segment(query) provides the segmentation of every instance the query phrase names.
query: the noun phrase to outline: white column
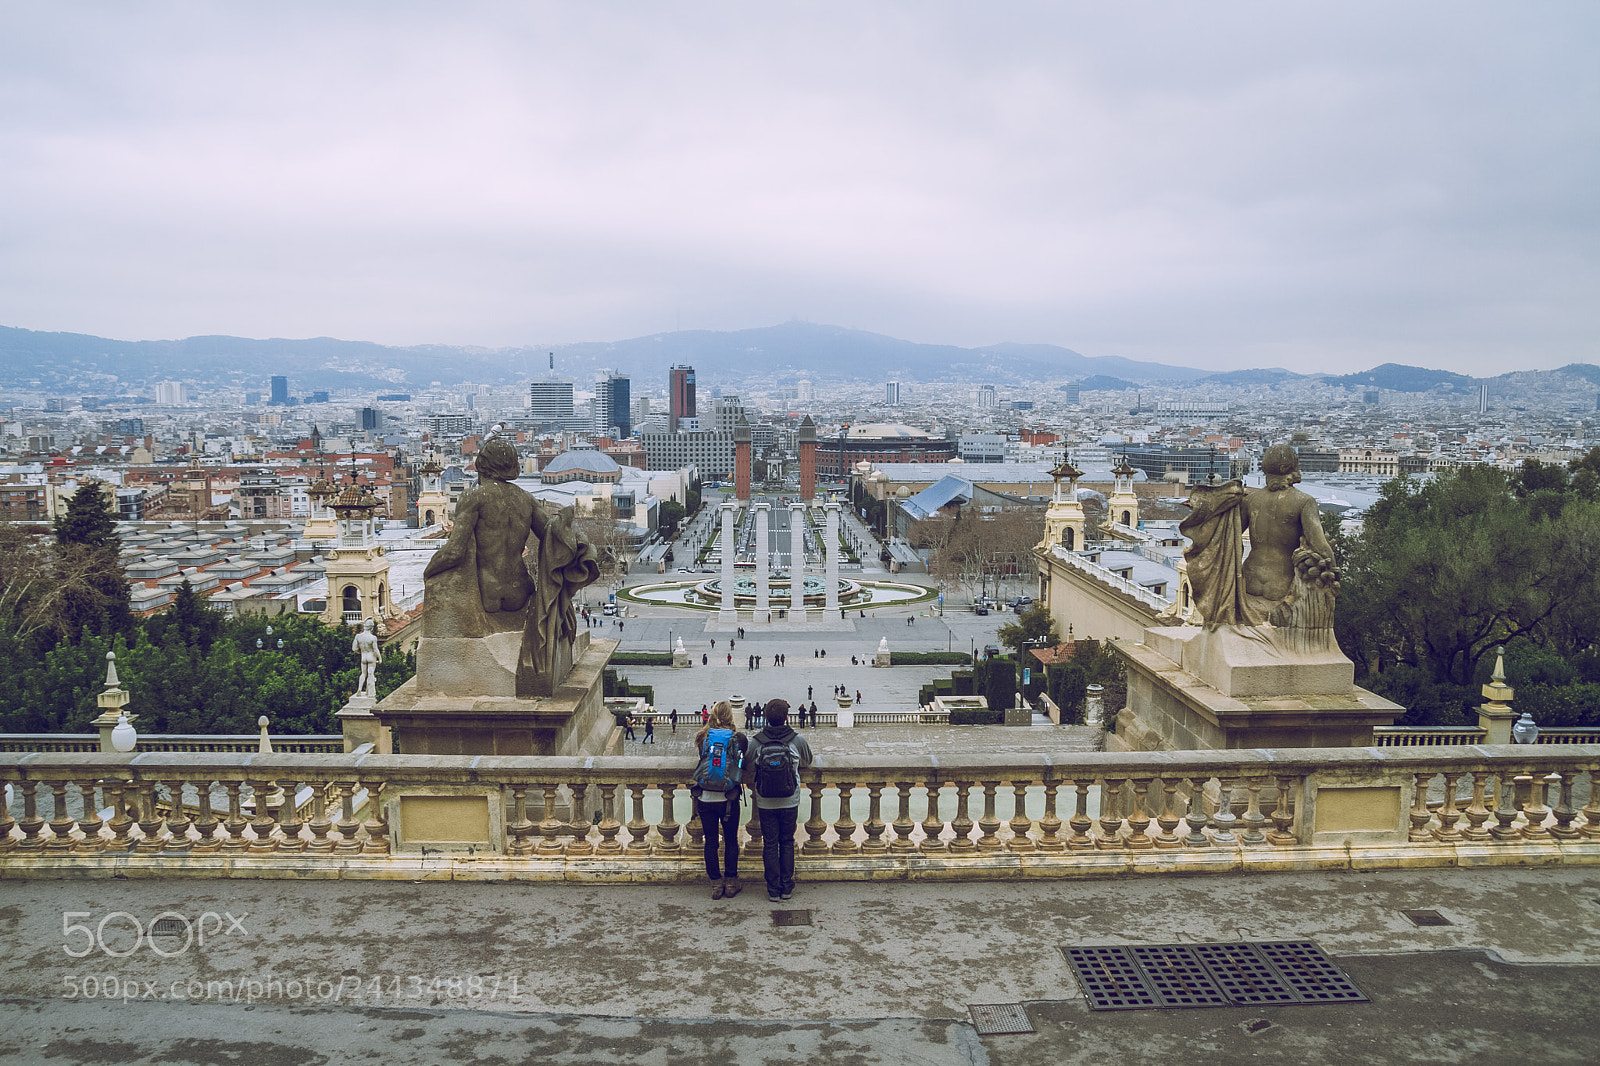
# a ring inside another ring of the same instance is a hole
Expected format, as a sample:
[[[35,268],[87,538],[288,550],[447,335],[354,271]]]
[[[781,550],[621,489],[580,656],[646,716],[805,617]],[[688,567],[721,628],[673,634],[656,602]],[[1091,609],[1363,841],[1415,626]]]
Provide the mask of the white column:
[[[806,511],[803,504],[795,501],[790,508],[791,571],[791,600],[790,611],[795,620],[803,622],[806,618],[806,609],[804,600],[803,581],[805,566],[805,521]]]
[[[825,518],[825,570],[824,579],[826,587],[826,610],[829,618],[833,617],[839,609],[838,587],[839,581],[839,561],[838,557],[840,508],[837,502],[830,502],[826,505]]]
[[[756,621],[765,621],[765,616],[769,609],[770,579],[770,551],[769,504],[760,503],[753,506],[755,523],[754,546],[756,569]]]
[[[737,617],[734,597],[735,565],[737,547],[735,541],[735,506],[731,503],[724,503],[721,508],[722,516],[722,530],[720,540],[722,552],[721,561],[721,575],[722,601],[719,613],[719,622],[736,623]]]

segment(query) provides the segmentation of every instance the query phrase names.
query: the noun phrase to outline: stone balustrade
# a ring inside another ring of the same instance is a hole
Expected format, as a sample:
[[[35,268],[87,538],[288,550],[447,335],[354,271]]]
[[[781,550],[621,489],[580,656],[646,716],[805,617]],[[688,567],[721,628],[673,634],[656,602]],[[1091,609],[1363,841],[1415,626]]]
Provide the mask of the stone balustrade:
[[[797,853],[801,879],[998,878],[1501,864],[1600,864],[1600,745],[1305,749],[1139,753],[1020,753],[1007,755],[838,757],[804,771]],[[0,876],[198,876],[680,881],[700,877],[701,828],[692,813],[686,760],[645,757],[564,758],[292,755],[35,753],[0,755],[7,804],[0,816]],[[744,851],[753,858],[761,854],[760,822],[749,819]]]

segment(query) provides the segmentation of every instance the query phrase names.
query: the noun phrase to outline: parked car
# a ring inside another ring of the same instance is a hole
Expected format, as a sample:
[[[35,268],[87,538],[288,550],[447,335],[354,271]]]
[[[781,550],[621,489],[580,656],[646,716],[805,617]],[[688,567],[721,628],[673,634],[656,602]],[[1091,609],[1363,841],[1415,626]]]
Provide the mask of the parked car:
[[[987,616],[989,613],[989,609],[987,605],[983,603],[978,603],[973,606],[974,613],[981,616]]]
[[[617,604],[610,602],[603,604],[602,613],[607,616],[613,616],[617,614]]]

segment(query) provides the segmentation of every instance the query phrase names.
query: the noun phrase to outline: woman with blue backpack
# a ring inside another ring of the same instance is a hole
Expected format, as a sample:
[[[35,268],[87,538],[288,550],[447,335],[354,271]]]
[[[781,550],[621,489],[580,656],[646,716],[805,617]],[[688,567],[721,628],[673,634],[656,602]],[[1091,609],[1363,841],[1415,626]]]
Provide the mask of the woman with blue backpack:
[[[735,729],[731,705],[728,701],[718,701],[711,710],[708,721],[695,736],[698,761],[691,784],[691,791],[702,827],[706,870],[713,887],[712,899],[733,898],[742,890],[737,874],[742,779],[748,739]],[[719,842],[722,854],[719,868]]]

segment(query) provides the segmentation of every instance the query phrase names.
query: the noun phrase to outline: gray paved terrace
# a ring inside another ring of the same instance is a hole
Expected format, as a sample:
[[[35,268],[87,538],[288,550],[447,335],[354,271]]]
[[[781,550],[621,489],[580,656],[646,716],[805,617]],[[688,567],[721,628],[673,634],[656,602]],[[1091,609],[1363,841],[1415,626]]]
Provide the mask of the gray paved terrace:
[[[1600,872],[1544,869],[1449,869],[1140,880],[802,884],[787,908],[810,910],[811,925],[780,928],[757,885],[733,900],[713,902],[702,886],[144,880],[0,882],[0,997],[7,1018],[3,1063],[397,1063],[863,1064],[1556,1063],[1593,1061],[1595,1003],[1600,1000]],[[1371,1003],[1113,1012],[1087,1010],[1061,946],[1311,938],[1370,996]],[[969,1022],[969,1004],[1024,1003],[1036,1033],[980,1037]],[[135,943],[132,920],[147,926],[164,912],[200,924],[204,944],[173,937]],[[1452,924],[1417,928],[1401,911],[1435,908]]]

